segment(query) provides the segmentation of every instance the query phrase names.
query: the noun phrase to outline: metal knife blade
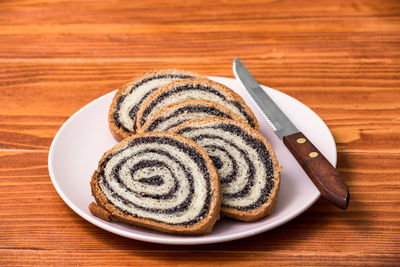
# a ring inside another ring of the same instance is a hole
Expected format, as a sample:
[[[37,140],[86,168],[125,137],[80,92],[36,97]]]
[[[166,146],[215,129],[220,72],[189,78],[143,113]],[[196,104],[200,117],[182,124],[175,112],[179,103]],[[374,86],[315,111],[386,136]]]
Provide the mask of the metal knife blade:
[[[329,200],[333,204],[338,207],[344,209],[348,207],[350,195],[346,184],[338,172],[304,134],[299,131],[296,127],[271,98],[267,94],[247,70],[238,58],[235,58],[233,62],[233,71],[236,78],[241,82],[253,101],[261,112],[276,134],[284,143],[308,175],[320,192],[322,196]]]
[[[242,84],[246,88],[252,99],[264,117],[270,125],[280,139],[287,135],[299,132],[295,126],[287,117],[275,103],[266,93],[260,86],[257,82],[247,70],[238,58],[235,58],[233,64],[233,71],[235,76]]]

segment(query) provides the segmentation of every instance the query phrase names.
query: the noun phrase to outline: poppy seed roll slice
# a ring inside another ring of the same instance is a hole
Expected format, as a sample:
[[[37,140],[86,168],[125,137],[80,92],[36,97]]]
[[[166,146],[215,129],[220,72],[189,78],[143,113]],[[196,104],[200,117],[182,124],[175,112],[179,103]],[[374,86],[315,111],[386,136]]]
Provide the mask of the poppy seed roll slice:
[[[189,120],[207,117],[223,117],[229,119],[240,121],[246,124],[246,120],[233,112],[228,108],[212,101],[203,100],[199,100],[187,100],[175,103],[162,108],[149,117],[144,125],[136,131],[141,132],[147,132],[156,131],[154,132],[166,131],[183,123]]]
[[[124,222],[136,226],[154,229],[160,231],[179,234],[205,234],[210,232],[219,215],[221,199],[221,193],[217,173],[208,155],[201,147],[191,140],[182,136],[171,133],[162,133],[158,132],[134,135],[125,139],[105,154],[100,161],[98,168],[93,174],[91,182],[92,193],[97,203],[91,204],[89,208],[93,214],[103,219]]]
[[[245,124],[223,118],[215,118],[205,118],[188,121],[170,131],[179,134],[180,134],[193,140],[206,150],[217,169],[222,189],[223,199],[221,210],[222,214],[244,221],[253,221],[271,214],[274,206],[277,200],[280,183],[280,167],[272,147],[266,139],[257,131]]]
[[[121,87],[117,92],[113,99],[111,106],[110,106],[108,119],[111,132],[119,141],[129,136],[135,132],[136,119],[137,113],[143,103],[148,97],[153,92],[159,88],[171,82],[182,79],[201,77],[199,74],[182,70],[170,69],[162,69],[158,70],[154,70],[143,73]]]
[[[136,127],[138,129],[143,126],[148,118],[153,114],[162,108],[174,103],[186,100],[195,99],[201,99],[215,102],[228,108],[241,117],[246,120],[249,125],[259,131],[259,126],[254,114],[239,95],[229,88],[221,84],[205,78],[199,78],[197,79],[187,79],[175,81],[164,86],[153,92],[143,103],[137,114]]]

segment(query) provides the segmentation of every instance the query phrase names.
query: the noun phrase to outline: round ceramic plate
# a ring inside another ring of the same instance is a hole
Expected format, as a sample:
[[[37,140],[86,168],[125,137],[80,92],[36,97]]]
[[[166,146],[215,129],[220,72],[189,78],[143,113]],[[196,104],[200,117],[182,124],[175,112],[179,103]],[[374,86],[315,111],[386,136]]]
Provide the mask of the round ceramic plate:
[[[256,222],[241,222],[223,217],[215,225],[212,233],[202,236],[183,236],[160,233],[155,231],[142,229],[120,223],[104,221],[92,215],[88,209],[88,205],[94,201],[91,192],[89,183],[101,157],[104,153],[117,143],[109,131],[107,118],[109,106],[116,91],[105,95],[86,105],[67,120],[55,137],[51,145],[48,162],[49,172],[54,186],[61,197],[71,209],[88,221],[103,229],[122,236],[149,242],[169,244],[202,244],[223,242],[251,236],[271,229],[286,223],[306,210],[317,200],[320,194],[316,188],[282,142],[275,135],[272,130],[237,81],[233,79],[217,77],[210,77],[211,79],[224,84],[231,88],[243,97],[255,114],[260,124],[261,132],[271,143],[277,155],[278,160],[283,167],[281,174],[281,186],[278,201],[273,214]],[[334,140],[328,128],[320,118],[315,113],[302,103],[287,95],[267,87],[263,87],[294,123],[318,148],[332,164],[336,166],[336,148]]]

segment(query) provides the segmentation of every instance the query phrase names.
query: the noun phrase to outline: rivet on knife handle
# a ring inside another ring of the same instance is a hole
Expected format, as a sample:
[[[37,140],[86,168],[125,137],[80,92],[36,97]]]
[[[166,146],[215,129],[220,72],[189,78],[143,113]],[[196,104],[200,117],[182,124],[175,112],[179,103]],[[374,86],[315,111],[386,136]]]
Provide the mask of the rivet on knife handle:
[[[340,208],[345,209],[348,207],[349,201],[349,193],[347,185],[346,185],[338,172],[323,155],[307,138],[303,133],[300,132],[289,135],[283,137],[283,142],[294,156],[319,190],[323,196],[333,204]]]

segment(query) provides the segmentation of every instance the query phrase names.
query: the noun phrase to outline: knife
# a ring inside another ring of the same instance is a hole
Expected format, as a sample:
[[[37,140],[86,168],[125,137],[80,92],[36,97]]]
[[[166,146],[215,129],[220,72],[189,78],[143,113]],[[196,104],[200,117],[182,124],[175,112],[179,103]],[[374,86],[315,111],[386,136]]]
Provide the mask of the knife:
[[[261,87],[244,66],[238,58],[235,58],[233,62],[233,71],[236,78],[240,81],[275,133],[283,142],[308,175],[323,197],[330,201],[334,205],[344,210],[348,207],[350,195],[348,187],[339,173],[335,168],[301,131],[299,131],[296,127],[275,103]]]

